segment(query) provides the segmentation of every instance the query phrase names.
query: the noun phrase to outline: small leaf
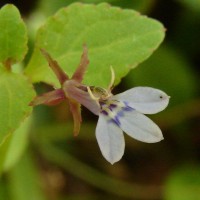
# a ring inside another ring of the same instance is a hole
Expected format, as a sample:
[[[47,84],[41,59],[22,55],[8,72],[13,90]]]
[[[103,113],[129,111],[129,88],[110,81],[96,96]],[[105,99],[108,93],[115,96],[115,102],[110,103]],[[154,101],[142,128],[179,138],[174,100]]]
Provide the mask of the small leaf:
[[[130,69],[135,67],[140,63],[149,57],[162,41],[164,37],[164,28],[159,22],[141,15],[137,12],[132,10],[123,10],[119,8],[110,6],[104,3],[97,5],[86,5],[77,3],[60,10],[54,16],[49,18],[45,24],[39,29],[36,40],[35,50],[26,70],[26,73],[29,75],[33,82],[38,82],[42,81],[58,87],[59,83],[53,73],[49,68],[47,63],[40,53],[39,48],[42,48],[48,51],[53,58],[57,61],[67,74],[72,75],[79,63],[82,51],[82,44],[87,44],[89,51],[89,58],[90,62],[89,67],[84,79],[84,83],[91,85],[97,85],[103,87],[108,86],[111,77],[110,66],[112,65],[116,74],[116,84],[120,82],[120,79],[126,75]]]
[[[0,13],[0,45],[0,62],[8,62],[14,63],[22,61],[27,51],[27,34],[25,25],[21,18],[20,14],[18,10],[14,5],[8,4],[1,8]]]
[[[35,94],[33,89],[31,85],[26,79],[23,75],[11,73],[7,71],[3,71],[5,72],[1,72],[0,77],[0,112],[0,143],[1,145],[7,135],[15,131],[20,125],[23,120],[31,113],[32,109],[28,104],[29,104]]]

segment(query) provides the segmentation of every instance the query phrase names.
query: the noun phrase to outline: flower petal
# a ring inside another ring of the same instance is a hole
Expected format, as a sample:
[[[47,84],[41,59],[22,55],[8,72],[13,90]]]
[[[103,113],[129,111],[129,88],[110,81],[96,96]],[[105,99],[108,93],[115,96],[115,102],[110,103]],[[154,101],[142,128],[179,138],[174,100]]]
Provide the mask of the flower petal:
[[[149,87],[136,87],[114,96],[113,95],[112,99],[119,100],[125,102],[127,102],[129,106],[142,113],[147,114],[153,114],[161,111],[165,109],[167,106],[169,102],[169,97],[167,94],[160,90]]]
[[[135,110],[131,110],[133,111],[128,111],[123,113],[123,116],[120,116],[119,120],[121,129],[125,132],[130,136],[140,141],[150,143],[158,142],[163,139],[163,136],[161,131],[159,127],[150,119],[144,115],[140,113]]]
[[[102,153],[106,160],[112,164],[120,160],[124,153],[125,143],[123,133],[121,129],[113,122],[106,116],[102,114],[100,114],[96,130],[96,136],[98,144]]]

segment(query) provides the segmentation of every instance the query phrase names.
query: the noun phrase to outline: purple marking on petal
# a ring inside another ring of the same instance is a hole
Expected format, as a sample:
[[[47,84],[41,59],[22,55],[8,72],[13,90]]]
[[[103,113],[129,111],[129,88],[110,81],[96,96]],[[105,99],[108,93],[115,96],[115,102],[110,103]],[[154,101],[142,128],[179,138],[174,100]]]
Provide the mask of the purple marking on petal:
[[[117,112],[117,117],[122,117],[124,114],[123,110],[121,110]]]
[[[132,108],[128,106],[129,107],[125,107],[124,106],[123,111],[129,111],[136,110]]]
[[[120,124],[119,117],[117,116],[115,116],[114,120],[117,125],[120,126],[121,122]]]
[[[122,109],[125,111],[129,111],[136,110],[128,105],[128,102],[125,101],[123,102],[125,105],[126,106]]]
[[[118,117],[116,116],[115,118],[110,120],[111,123],[115,123],[116,125],[120,127],[121,124]]]
[[[136,109],[131,108],[128,104],[128,102],[120,102],[123,103],[122,105],[120,104],[115,103],[117,104],[114,103],[116,102],[108,104],[105,102],[100,102],[100,105],[103,107],[107,107],[105,108],[110,110],[103,110],[105,109],[103,108],[102,108],[101,112],[104,116],[108,116],[110,119],[107,121],[110,123],[114,123],[118,126],[120,127],[121,125],[120,118],[123,117],[125,112],[129,112],[134,110]],[[114,116],[109,114],[111,113],[110,112],[114,114]]]
[[[115,104],[111,104],[110,103],[109,108],[111,111],[118,106]]]
[[[123,117],[125,112],[129,112],[135,110],[133,108],[129,107],[124,107],[119,111],[118,111],[115,117],[113,118],[115,119],[111,119],[120,127],[121,123],[120,122],[120,118]]]
[[[128,102],[127,101],[123,101],[123,103],[127,106],[128,106]]]
[[[108,112],[104,110],[102,110],[101,113],[107,116],[108,116]]]
[[[105,102],[101,101],[98,103],[102,106],[106,104]]]

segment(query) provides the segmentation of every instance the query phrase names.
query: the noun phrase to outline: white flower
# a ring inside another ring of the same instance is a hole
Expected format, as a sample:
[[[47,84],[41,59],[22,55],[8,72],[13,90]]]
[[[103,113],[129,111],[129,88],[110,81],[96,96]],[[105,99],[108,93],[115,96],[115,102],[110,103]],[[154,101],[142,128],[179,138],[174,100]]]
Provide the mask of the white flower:
[[[115,76],[113,68],[111,66],[111,81],[107,90],[99,87],[89,86],[83,85],[82,82],[85,72],[89,63],[87,47],[84,44],[83,51],[79,65],[71,78],[65,73],[55,60],[53,60],[49,54],[43,49],[41,51],[47,60],[51,69],[52,69],[61,85],[61,88],[52,91],[36,97],[33,100],[29,105],[34,106],[42,104],[49,105],[54,105],[62,101],[67,100],[74,119],[74,135],[78,135],[82,119],[80,106],[83,105],[96,115],[99,115],[99,118],[96,130],[96,137],[101,151],[106,160],[113,164],[121,159],[124,153],[125,144],[124,140],[123,131],[137,140],[149,143],[157,142],[163,139],[162,133],[157,125],[143,114],[153,114],[161,111],[166,108],[169,102],[169,97],[162,91],[148,87],[136,87],[125,92],[114,96],[112,95],[111,90],[114,82]]]
[[[102,153],[106,160],[112,164],[120,160],[124,153],[125,145],[123,131],[131,137],[143,142],[151,143],[158,142],[163,139],[162,133],[159,127],[150,119],[143,114],[153,114],[161,111],[166,108],[169,102],[169,97],[167,94],[160,90],[148,87],[136,87],[120,94],[112,96],[112,95],[105,99],[99,102],[101,107],[98,123],[96,129],[96,136],[98,144]]]

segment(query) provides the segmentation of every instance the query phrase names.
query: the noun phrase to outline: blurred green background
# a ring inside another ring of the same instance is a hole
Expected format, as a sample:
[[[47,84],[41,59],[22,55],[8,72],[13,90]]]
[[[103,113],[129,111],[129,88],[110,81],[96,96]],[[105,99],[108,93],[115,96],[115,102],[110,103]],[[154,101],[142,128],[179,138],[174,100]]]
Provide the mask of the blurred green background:
[[[126,137],[126,150],[123,159],[113,166],[106,162],[101,154],[95,138],[95,129],[97,118],[83,107],[83,122],[80,135],[74,139],[72,132],[73,127],[71,115],[66,104],[64,103],[54,107],[39,106],[34,108],[31,128],[21,127],[29,130],[26,136],[19,134],[19,143],[25,137],[29,137],[29,143],[23,146],[27,147],[25,152],[13,167],[8,167],[7,171],[0,177],[0,200],[84,200],[115,199],[131,199],[138,200],[142,199],[163,200],[200,200],[200,94],[199,90],[200,66],[200,0],[107,0],[112,5],[130,9],[135,9],[143,14],[161,21],[167,29],[165,40],[150,58],[129,73],[114,90],[114,94],[136,86],[148,86],[161,89],[170,95],[171,99],[169,107],[164,111],[151,117],[162,129],[165,140],[155,144],[146,144]],[[0,7],[10,2],[17,6],[27,24],[29,33],[29,53],[25,60],[27,64],[33,49],[34,39],[37,28],[42,24],[47,17],[53,14],[60,8],[76,1],[70,0],[39,0],[31,1],[19,0],[7,1],[1,0]],[[38,84],[34,86],[39,93],[52,89],[44,84]],[[83,3],[98,3],[106,1],[95,0],[82,0]],[[18,143],[12,145],[17,149]]]

